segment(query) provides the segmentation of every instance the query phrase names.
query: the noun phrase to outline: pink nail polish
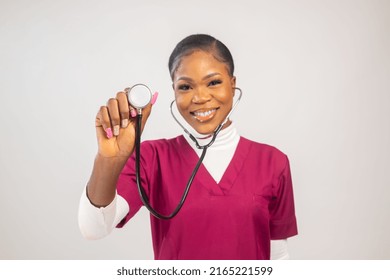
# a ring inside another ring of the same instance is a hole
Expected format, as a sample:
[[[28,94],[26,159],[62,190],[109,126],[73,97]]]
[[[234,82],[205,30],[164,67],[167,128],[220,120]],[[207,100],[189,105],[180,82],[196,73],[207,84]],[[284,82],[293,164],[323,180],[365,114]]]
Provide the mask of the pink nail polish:
[[[111,128],[107,128],[105,131],[108,139],[109,139],[113,137],[113,133]]]
[[[154,105],[156,101],[158,96],[158,92],[155,92],[153,95],[150,103],[152,104],[150,105]]]
[[[131,117],[133,117],[133,118],[137,116],[137,113],[133,108],[130,112]]]

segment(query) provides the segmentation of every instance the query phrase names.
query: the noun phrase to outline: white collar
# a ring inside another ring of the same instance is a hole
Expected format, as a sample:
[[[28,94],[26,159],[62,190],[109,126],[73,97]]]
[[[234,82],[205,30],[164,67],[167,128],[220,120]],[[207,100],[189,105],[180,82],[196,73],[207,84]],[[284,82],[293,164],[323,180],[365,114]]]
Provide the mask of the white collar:
[[[239,135],[235,126],[233,122],[229,126],[221,130],[217,136],[215,142],[208,148],[211,149],[216,150],[220,149],[224,149],[230,146],[231,145],[236,143],[237,138],[239,138]],[[202,135],[204,137],[208,135],[196,134],[195,137],[198,137],[198,142],[200,146],[206,145],[211,141],[212,137],[202,139]],[[187,133],[183,133],[184,136],[187,141],[194,150],[200,150],[196,148],[196,144],[194,142],[189,136]]]

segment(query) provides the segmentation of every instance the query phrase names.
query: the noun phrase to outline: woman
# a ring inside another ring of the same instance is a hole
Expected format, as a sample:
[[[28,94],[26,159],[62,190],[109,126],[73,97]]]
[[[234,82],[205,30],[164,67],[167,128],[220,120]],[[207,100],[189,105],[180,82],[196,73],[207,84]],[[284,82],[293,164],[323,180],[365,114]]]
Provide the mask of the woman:
[[[193,183],[185,204],[177,216],[170,220],[161,220],[151,216],[151,227],[155,259],[270,259],[288,258],[286,239],[297,234],[290,170],[287,157],[276,148],[251,141],[239,136],[232,122],[228,120],[207,153]],[[98,151],[89,183],[81,199],[79,214],[79,222],[82,233],[87,239],[96,239],[106,236],[115,227],[121,227],[133,217],[142,205],[136,186],[134,150],[135,134],[135,109],[129,107],[126,92],[120,92],[99,109],[96,119],[96,127],[98,142]],[[232,56],[225,45],[209,35],[191,35],[179,42],[169,58],[169,67],[178,110],[187,123],[198,133],[198,141],[202,146],[211,140],[205,136],[213,133],[217,126],[223,123],[232,108],[236,87],[236,81]],[[152,206],[161,213],[170,214],[179,202],[188,179],[202,152],[186,134],[175,138],[142,142],[141,181]],[[144,111],[143,126],[157,97],[155,93],[150,104]]]

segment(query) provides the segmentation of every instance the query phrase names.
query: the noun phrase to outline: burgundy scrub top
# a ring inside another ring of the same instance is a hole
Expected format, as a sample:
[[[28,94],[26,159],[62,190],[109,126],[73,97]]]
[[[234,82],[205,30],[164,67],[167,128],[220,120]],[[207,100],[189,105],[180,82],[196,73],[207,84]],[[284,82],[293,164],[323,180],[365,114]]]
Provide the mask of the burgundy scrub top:
[[[292,184],[288,157],[274,147],[254,142],[241,137],[234,155],[221,180],[217,183],[202,164],[194,180],[186,201],[180,212],[172,220],[159,220],[151,215],[151,226],[154,254],[155,259],[270,259],[270,239],[284,239],[297,234],[297,228],[294,207]],[[142,142],[141,150],[141,171],[142,183],[151,204],[157,211],[168,216],[176,207],[181,198],[187,182],[199,158],[182,135],[175,138]],[[125,198],[129,205],[130,211],[117,227],[121,227],[133,217],[142,205],[136,185],[135,172],[135,161],[133,156],[129,160],[122,172],[117,185],[118,194]]]

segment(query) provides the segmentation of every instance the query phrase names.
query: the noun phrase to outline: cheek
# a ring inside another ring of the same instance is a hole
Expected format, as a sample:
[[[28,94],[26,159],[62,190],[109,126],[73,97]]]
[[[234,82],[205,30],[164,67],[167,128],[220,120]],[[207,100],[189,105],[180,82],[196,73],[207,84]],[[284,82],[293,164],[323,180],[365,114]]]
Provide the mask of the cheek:
[[[219,96],[219,101],[222,103],[228,105],[226,106],[231,106],[233,104],[233,100],[234,96],[233,95],[233,91],[232,93],[229,89],[227,90],[223,92],[222,91],[220,95]]]
[[[191,102],[191,96],[188,94],[175,94],[175,99],[177,106],[184,109],[185,108],[189,106]]]

